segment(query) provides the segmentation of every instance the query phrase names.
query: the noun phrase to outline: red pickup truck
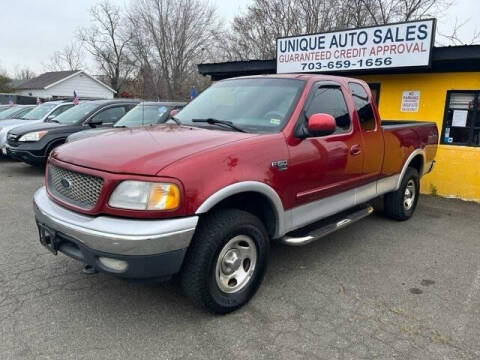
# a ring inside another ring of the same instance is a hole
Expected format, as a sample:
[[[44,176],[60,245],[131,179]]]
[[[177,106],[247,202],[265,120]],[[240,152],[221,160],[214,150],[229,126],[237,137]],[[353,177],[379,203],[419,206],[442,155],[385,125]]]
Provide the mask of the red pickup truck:
[[[245,304],[259,287],[266,269],[270,241],[279,241],[289,245],[306,244],[372,213],[369,201],[384,194],[384,211],[391,218],[404,221],[413,215],[419,196],[419,178],[432,170],[438,139],[436,124],[424,122],[381,122],[368,85],[357,79],[305,74],[247,77],[221,81],[210,87],[171,119],[172,123],[149,128],[123,129],[61,146],[51,153],[46,172],[46,185],[34,194],[34,207],[41,243],[55,254],[59,251],[100,271],[126,278],[167,278],[178,272],[183,290],[194,302],[215,313],[227,313]]]

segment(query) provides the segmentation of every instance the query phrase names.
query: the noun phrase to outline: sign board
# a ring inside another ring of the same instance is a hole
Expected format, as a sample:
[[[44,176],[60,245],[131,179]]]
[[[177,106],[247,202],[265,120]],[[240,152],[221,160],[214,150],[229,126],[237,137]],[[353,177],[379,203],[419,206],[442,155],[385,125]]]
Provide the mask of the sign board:
[[[468,114],[468,110],[453,110],[452,121],[452,127],[465,127],[467,126]]]
[[[401,112],[418,112],[420,99],[420,91],[404,91],[402,95]]]
[[[334,32],[295,36],[277,39],[277,73],[358,71],[359,70],[407,67],[426,67],[430,65],[431,55],[434,40],[435,24],[435,19],[385,25]]]

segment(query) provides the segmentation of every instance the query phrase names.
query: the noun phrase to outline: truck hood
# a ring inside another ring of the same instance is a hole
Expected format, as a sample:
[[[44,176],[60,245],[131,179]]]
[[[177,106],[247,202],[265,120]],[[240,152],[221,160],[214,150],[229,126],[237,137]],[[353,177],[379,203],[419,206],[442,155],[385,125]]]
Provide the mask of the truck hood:
[[[63,145],[53,151],[52,156],[61,161],[84,167],[116,173],[125,173],[152,176],[157,174],[161,169],[178,160],[205,150],[258,135],[237,132],[173,125],[160,125],[146,128],[119,129],[118,131],[109,132]]]
[[[90,129],[77,132],[72,134],[68,136],[67,141],[67,142],[71,142],[75,141],[94,136],[101,135],[99,134],[117,130],[114,128],[93,128],[95,129]]]

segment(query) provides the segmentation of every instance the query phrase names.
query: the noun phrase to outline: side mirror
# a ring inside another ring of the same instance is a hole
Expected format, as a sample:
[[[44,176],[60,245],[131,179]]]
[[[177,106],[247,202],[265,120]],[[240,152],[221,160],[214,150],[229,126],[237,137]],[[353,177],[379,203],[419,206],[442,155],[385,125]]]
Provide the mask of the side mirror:
[[[56,116],[52,114],[52,115],[47,116],[47,120],[51,120],[55,118]]]
[[[317,113],[313,114],[308,118],[307,127],[310,133],[318,136],[327,135],[334,133],[336,129],[336,123],[335,118],[331,115],[323,113]]]
[[[88,123],[88,125],[94,128],[103,124],[103,121],[100,119],[96,119],[95,118],[91,119]]]

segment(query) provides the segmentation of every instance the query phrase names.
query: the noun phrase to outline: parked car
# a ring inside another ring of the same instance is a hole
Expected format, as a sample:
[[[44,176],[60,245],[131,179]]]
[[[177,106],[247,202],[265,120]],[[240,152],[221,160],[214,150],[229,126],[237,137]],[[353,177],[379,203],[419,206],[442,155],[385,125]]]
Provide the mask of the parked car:
[[[170,112],[174,110],[177,111],[181,110],[186,104],[185,102],[144,102],[139,104],[125,115],[113,126],[113,130],[109,128],[101,128],[103,129],[95,128],[75,133],[67,137],[66,142],[70,142],[97,135],[115,130],[119,128],[132,128],[141,126],[154,125],[166,122],[170,116]]]
[[[12,106],[8,105],[0,105],[0,112],[4,111],[10,108]]]
[[[7,110],[0,112],[0,121],[2,120],[6,120],[20,117],[24,115],[30,111],[36,106],[34,105],[14,105],[9,107]]]
[[[51,120],[74,105],[72,102],[58,101],[53,101],[44,103],[33,108],[28,112],[21,116],[7,120],[0,120],[0,153],[5,156],[6,154],[7,132],[21,125],[28,125]]]
[[[438,141],[436,124],[427,122],[381,122],[368,85],[357,79],[307,74],[250,77],[220,81],[206,90],[185,107],[175,118],[181,125],[171,124],[124,130],[67,144],[54,150],[47,166],[46,185],[34,194],[34,208],[41,243],[54,253],[61,252],[100,271],[124,278],[166,278],[178,272],[184,292],[196,303],[215,313],[227,313],[240,307],[251,298],[261,283],[266,269],[270,241],[277,240],[289,245],[304,245],[371,214],[370,200],[384,194],[385,213],[393,219],[406,220],[414,213],[419,197],[420,177],[432,170]]]
[[[71,108],[48,122],[36,124],[20,126],[13,129],[8,132],[7,139],[6,152],[9,157],[22,161],[35,166],[44,166],[50,152],[56,147],[64,143],[67,137],[73,133],[96,127],[112,127],[121,117],[140,102],[136,100],[121,99],[123,100],[98,100],[85,102]]]

